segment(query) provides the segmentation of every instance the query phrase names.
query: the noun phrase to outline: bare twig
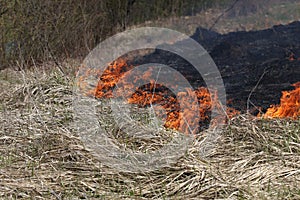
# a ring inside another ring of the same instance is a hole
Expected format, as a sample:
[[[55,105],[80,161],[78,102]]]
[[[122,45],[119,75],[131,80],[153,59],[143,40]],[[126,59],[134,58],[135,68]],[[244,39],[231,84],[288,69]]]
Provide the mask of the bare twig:
[[[260,77],[256,84],[252,89],[248,96],[247,101],[247,114],[249,114],[249,108],[250,110],[249,106],[250,108],[249,103],[250,103],[257,108],[251,101],[250,99],[253,93],[256,89],[260,83],[267,71],[267,68],[265,68],[264,71]]]

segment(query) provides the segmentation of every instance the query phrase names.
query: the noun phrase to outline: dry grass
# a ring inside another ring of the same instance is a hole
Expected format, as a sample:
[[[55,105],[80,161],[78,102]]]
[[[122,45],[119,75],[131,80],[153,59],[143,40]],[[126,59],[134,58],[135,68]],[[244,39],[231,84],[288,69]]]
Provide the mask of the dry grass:
[[[250,13],[244,16],[240,16],[232,17],[227,14],[223,8],[218,8],[208,9],[199,13],[194,16],[189,16],[173,17],[152,21],[147,21],[143,23],[133,26],[134,27],[154,26],[161,27],[169,28],[184,33],[188,35],[192,35],[199,26],[208,29],[213,28],[211,29],[219,33],[224,34],[231,32],[240,31],[262,30],[265,29],[270,28],[275,25],[284,24],[288,24],[294,21],[300,20],[300,6],[299,2],[295,1],[296,2],[281,1],[279,0],[276,4],[273,0],[274,3],[267,3],[262,1],[262,4],[258,5],[259,6],[264,5],[255,13]],[[239,10],[239,6],[236,6],[232,9],[237,11]],[[218,18],[220,16],[222,16],[213,27],[212,26]]]
[[[205,159],[201,158],[199,150],[202,137],[197,138],[184,156],[170,166],[153,172],[137,173],[122,173],[105,166],[87,151],[80,140],[72,131],[72,85],[73,77],[62,75],[58,70],[47,70],[36,72],[16,72],[8,70],[0,72],[1,81],[0,134],[0,199],[7,199],[300,199],[300,120],[266,120],[243,115],[231,120],[218,141],[217,148]]]

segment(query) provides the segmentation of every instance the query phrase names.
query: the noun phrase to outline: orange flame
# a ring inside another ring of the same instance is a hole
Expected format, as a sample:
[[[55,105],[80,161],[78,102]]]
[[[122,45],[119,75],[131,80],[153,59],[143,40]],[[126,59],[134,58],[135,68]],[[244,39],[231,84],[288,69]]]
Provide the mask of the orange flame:
[[[300,81],[296,83],[291,85],[295,87],[295,89],[291,91],[284,91],[282,92],[282,96],[280,100],[280,105],[271,105],[270,107],[264,115],[265,118],[282,118],[287,117],[296,119],[296,118],[300,116]]]
[[[188,88],[175,95],[170,92],[167,88],[162,85],[156,83],[155,80],[150,80],[148,84],[139,88],[133,88],[135,84],[139,79],[148,80],[150,79],[152,71],[150,70],[142,74],[134,80],[126,80],[125,72],[133,68],[133,66],[128,65],[125,60],[120,59],[111,63],[110,63],[101,76],[99,81],[96,87],[89,91],[87,95],[92,95],[98,98],[103,98],[126,97],[127,102],[131,104],[135,104],[141,107],[156,105],[156,107],[161,109],[154,109],[157,116],[165,119],[164,127],[178,130],[184,133],[191,133],[195,134],[198,130],[192,130],[186,124],[193,125],[193,127],[197,127],[200,125],[195,123],[208,121],[210,118],[210,113],[213,108],[218,108],[222,113],[221,106],[217,101],[217,93],[215,92],[211,96],[207,88],[200,87],[194,91]],[[227,113],[230,118],[240,113],[233,108],[227,109]],[[117,83],[123,86],[122,90],[112,93]],[[187,100],[192,96],[199,101],[190,102]],[[88,71],[88,74],[93,73],[98,74],[98,71]],[[130,89],[134,89],[134,93],[130,95]],[[179,105],[178,98],[182,99],[181,100]],[[165,113],[160,112],[163,109]],[[198,111],[194,108],[200,109]],[[79,81],[83,81],[80,78]],[[81,84],[84,86],[87,84]]]
[[[94,92],[96,98],[111,98],[113,97],[112,92],[112,90],[118,82],[121,77],[124,73],[125,72],[134,67],[128,65],[125,60],[119,59],[120,60],[110,63],[103,73]]]

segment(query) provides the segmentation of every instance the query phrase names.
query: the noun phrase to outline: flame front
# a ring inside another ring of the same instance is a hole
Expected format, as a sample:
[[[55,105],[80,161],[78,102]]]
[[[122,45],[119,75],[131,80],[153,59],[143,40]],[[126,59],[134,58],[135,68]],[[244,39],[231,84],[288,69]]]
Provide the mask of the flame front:
[[[210,113],[214,108],[219,114],[224,113],[224,107],[218,101],[217,91],[215,91],[211,94],[206,87],[200,87],[195,90],[191,90],[190,88],[186,88],[182,91],[174,95],[166,86],[156,83],[156,81],[151,79],[152,72],[150,67],[149,71],[143,72],[132,79],[125,76],[126,72],[134,68],[132,65],[128,65],[125,60],[119,59],[108,65],[102,74],[99,69],[88,68],[81,66],[85,69],[81,71],[85,72],[79,76],[78,83],[78,87],[83,94],[94,97],[99,99],[104,98],[110,98],[123,97],[128,103],[137,105],[140,107],[147,107],[151,106],[154,110],[156,115],[165,121],[164,127],[168,128],[175,129],[187,134],[191,133],[195,134],[198,130],[191,130],[187,124],[191,124],[195,127],[200,125],[195,122],[207,123],[211,120],[212,124],[221,122],[216,115],[214,119],[210,118]],[[265,118],[290,118],[297,119],[300,115],[300,82],[291,85],[296,88],[291,91],[283,91],[279,105],[271,105],[263,116]],[[235,109],[230,107],[226,107],[227,118],[231,118],[241,113]],[[136,83],[142,80],[149,80],[149,83],[140,87],[135,87]],[[88,83],[90,76],[97,80],[98,84],[95,86]],[[189,97],[195,95],[196,101],[192,102],[188,101]],[[118,84],[123,86],[121,90],[113,91]],[[180,104],[177,98],[181,99]],[[258,117],[262,116],[259,113]],[[229,100],[227,103],[231,104]]]
[[[88,92],[87,95],[90,95],[100,99],[103,98],[108,98],[125,97],[127,102],[131,104],[135,104],[141,107],[153,106],[156,114],[158,117],[165,118],[165,122],[164,126],[167,128],[175,129],[187,134],[191,133],[195,134],[198,130],[191,130],[190,125],[194,125],[191,127],[197,127],[200,125],[194,123],[205,122],[209,122],[211,112],[215,107],[220,113],[224,112],[218,100],[216,91],[211,95],[206,87],[199,87],[194,91],[189,88],[186,88],[182,91],[174,94],[165,86],[156,83],[155,80],[151,80],[151,68],[147,71],[140,74],[132,79],[127,79],[125,75],[127,71],[133,69],[134,67],[130,65],[129,66],[125,60],[119,59],[111,63],[110,63],[101,76],[99,81],[96,87]],[[229,117],[232,117],[240,113],[240,112],[232,108],[227,109],[227,113]],[[139,79],[148,80],[149,84],[143,86],[138,88],[135,87],[136,83],[141,80]],[[122,86],[122,90],[113,91],[117,84]],[[187,100],[193,95],[197,101],[192,102]],[[129,92],[133,89],[134,93]]]
[[[294,90],[290,91],[284,91],[282,92],[282,96],[280,100],[280,105],[272,105],[268,108],[266,113],[265,113],[264,117],[269,118],[283,118],[287,117],[296,119],[296,118],[300,116],[300,82],[298,82],[292,85],[296,88]]]

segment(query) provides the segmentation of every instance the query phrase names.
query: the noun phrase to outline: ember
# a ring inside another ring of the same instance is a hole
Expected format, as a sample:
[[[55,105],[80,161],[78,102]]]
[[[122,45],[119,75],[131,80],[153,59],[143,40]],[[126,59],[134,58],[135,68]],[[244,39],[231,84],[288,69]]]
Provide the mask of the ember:
[[[293,54],[292,52],[289,56],[289,60],[292,61],[296,60],[294,52]]]
[[[282,96],[280,100],[280,105],[271,105],[271,106],[264,115],[264,117],[269,118],[281,118],[288,117],[296,119],[296,118],[300,116],[300,82],[298,82],[292,85],[296,88],[294,90],[290,91],[284,91],[282,92]]]

